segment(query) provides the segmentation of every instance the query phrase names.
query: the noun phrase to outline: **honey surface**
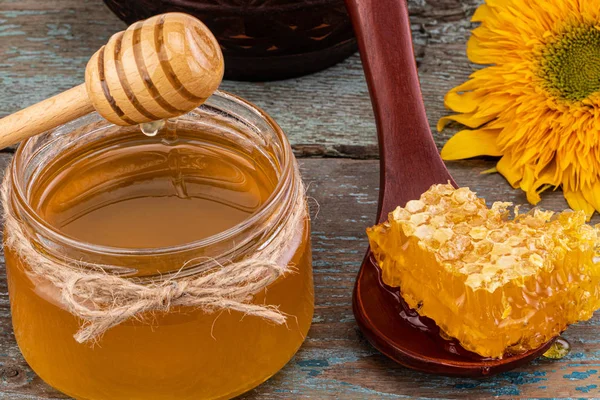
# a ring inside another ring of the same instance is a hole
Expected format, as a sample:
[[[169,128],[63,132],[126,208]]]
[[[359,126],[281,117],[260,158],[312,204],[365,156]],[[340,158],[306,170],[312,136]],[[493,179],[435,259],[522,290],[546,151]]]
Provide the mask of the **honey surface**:
[[[407,304],[421,315],[433,319],[445,335],[458,339],[464,348],[486,357],[499,358],[508,353],[519,353],[536,348],[558,335],[571,323],[589,319],[600,306],[600,264],[595,262],[596,249],[600,242],[597,228],[585,225],[585,214],[567,211],[560,214],[539,211],[518,215],[512,221],[508,220],[508,203],[497,203],[490,209],[467,188],[454,189],[449,185],[435,185],[418,200],[408,202],[405,208],[398,208],[389,215],[389,221],[367,230],[372,249],[382,272],[383,281],[390,286],[399,287]]]
[[[276,182],[274,176],[269,176],[252,160],[231,149],[207,144],[182,143],[176,146],[162,144],[159,140],[151,140],[135,146],[109,146],[91,157],[80,155],[67,156],[47,169],[33,191],[32,203],[44,220],[58,228],[64,233],[79,240],[99,245],[132,248],[152,248],[176,245],[197,241],[224,231],[247,218],[265,202],[273,190]]]
[[[96,344],[77,344],[73,338],[81,323],[62,307],[57,290],[43,280],[33,281],[25,272],[28,266],[9,249],[5,249],[14,329],[19,346],[28,363],[45,381],[69,395],[79,399],[184,399],[229,398],[250,389],[265,380],[284,366],[302,343],[310,325],[313,309],[312,274],[308,223],[306,229],[290,240],[290,249],[282,261],[296,265],[297,272],[281,278],[254,299],[255,303],[280,305],[280,310],[290,316],[287,326],[278,326],[255,317],[245,317],[237,312],[206,314],[200,310],[180,308],[167,313],[143,315],[140,321],[132,320],[110,329]],[[45,220],[73,238],[98,245],[131,248],[152,248],[184,244],[202,239],[223,231],[248,218],[270,196],[276,182],[275,173],[262,165],[259,158],[245,156],[235,149],[193,141],[196,134],[186,137],[184,132],[175,144],[140,137],[142,142],[128,143],[126,137],[121,141],[99,144],[96,150],[69,154],[45,168],[32,191],[32,203]],[[165,272],[179,266],[155,264],[145,259],[139,262],[138,270],[141,275]]]

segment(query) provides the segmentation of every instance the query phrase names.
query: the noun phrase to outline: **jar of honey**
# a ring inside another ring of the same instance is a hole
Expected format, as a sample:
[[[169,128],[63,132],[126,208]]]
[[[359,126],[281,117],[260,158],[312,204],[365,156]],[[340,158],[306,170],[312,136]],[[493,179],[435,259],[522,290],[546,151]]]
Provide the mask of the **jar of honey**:
[[[19,346],[28,364],[45,382],[76,399],[206,399],[234,397],[264,382],[290,360],[307,335],[313,312],[312,266],[308,216],[291,235],[285,227],[295,206],[307,208],[293,153],[285,135],[273,120],[256,107],[231,95],[219,91],[197,110],[168,121],[143,134],[139,127],[116,127],[93,113],[21,143],[10,167],[5,204],[40,257],[70,268],[101,270],[105,274],[141,284],[196,276],[248,258],[286,234],[278,263],[290,269],[248,300],[248,304],[269,307],[287,318],[283,324],[227,307],[173,306],[165,310],[144,310],[112,326],[100,335],[82,343],[73,337],[86,324],[68,307],[62,290],[42,275],[34,273],[37,257],[25,256],[8,240],[14,233],[8,224],[5,233],[5,254],[14,331]],[[94,302],[90,299],[78,299],[83,304]],[[122,301],[117,290],[114,301]]]

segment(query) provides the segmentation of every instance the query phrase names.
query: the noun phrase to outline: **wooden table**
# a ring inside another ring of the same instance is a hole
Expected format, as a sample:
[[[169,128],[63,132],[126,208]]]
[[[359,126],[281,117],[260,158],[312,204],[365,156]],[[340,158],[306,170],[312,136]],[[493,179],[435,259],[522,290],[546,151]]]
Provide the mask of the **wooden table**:
[[[310,194],[320,204],[320,211],[314,219],[313,236],[316,309],[312,327],[305,344],[295,357],[279,374],[244,397],[249,399],[304,398],[402,398],[410,396],[444,398],[484,397],[600,397],[600,319],[596,317],[587,322],[571,327],[565,335],[573,345],[572,354],[560,361],[538,360],[523,368],[484,380],[458,379],[421,374],[396,365],[378,353],[366,342],[356,325],[351,308],[351,296],[354,280],[367,244],[364,229],[374,222],[378,193],[378,167],[375,129],[367,91],[358,55],[326,71],[311,76],[285,81],[266,83],[225,82],[222,87],[260,105],[276,119],[288,134],[300,161]],[[125,26],[98,0],[0,0],[0,117],[82,82],[84,67],[89,57],[115,32]],[[443,95],[448,89],[465,80],[473,68],[465,57],[465,44],[471,25],[468,20],[481,0],[411,0],[412,22],[425,101],[432,126],[444,114]],[[4,270],[0,274],[0,399],[61,399],[65,397],[42,382],[25,363],[13,338]],[[447,163],[450,171],[460,185],[469,186],[490,201],[507,200],[525,204],[525,196],[509,186],[500,175],[479,175],[494,164],[493,159]],[[541,206],[558,210],[567,206],[558,192],[547,194]],[[454,130],[434,135],[440,147]],[[5,165],[11,159],[11,151],[0,152],[0,164]]]

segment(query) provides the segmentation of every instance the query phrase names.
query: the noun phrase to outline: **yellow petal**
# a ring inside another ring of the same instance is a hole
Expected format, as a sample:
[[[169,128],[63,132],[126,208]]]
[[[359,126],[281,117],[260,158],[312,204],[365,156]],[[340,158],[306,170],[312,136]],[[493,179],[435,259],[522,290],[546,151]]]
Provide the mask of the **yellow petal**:
[[[504,155],[497,164],[497,168],[499,173],[505,177],[511,186],[515,189],[519,187],[519,183],[523,176],[521,169],[516,167],[512,160],[512,157],[508,155]]]
[[[536,205],[541,199],[538,193],[534,184],[535,180],[534,177],[534,173],[532,168],[525,168],[522,178],[520,182],[520,186],[523,191],[526,192],[527,199],[530,204]]]
[[[473,16],[471,20],[471,21],[476,22],[483,22],[485,19],[494,17],[493,13],[490,7],[489,8],[486,4],[482,4],[482,5],[478,7]]]
[[[467,55],[470,61],[477,64],[495,64],[497,60],[494,56],[494,51],[487,48],[481,46],[480,39],[476,37],[476,33],[478,28],[476,28],[473,32],[467,43]]]
[[[474,112],[479,104],[478,97],[474,92],[467,92],[460,94],[454,91],[449,91],[445,97],[445,106],[450,109],[456,112],[463,113],[470,113]]]
[[[535,182],[534,181],[534,186],[538,188],[542,186],[548,185],[553,186],[559,186],[561,183],[559,174],[557,174],[557,169],[556,162],[552,160],[549,164],[542,168],[541,172],[539,173],[537,178]],[[539,166],[535,166],[535,171],[539,170]]]
[[[450,92],[456,92],[458,93],[471,91],[475,90],[479,87],[478,84],[475,79],[470,79],[450,90]],[[471,78],[479,71],[475,71],[471,76],[470,78]]]
[[[526,192],[527,199],[531,204],[536,205],[541,199],[540,194],[544,191],[551,187],[560,185],[560,180],[557,176],[556,171],[556,163],[552,162],[544,168],[539,175],[535,172],[538,166],[534,165],[530,165],[525,168],[522,179],[519,184],[522,190]]]
[[[496,140],[500,130],[479,129],[481,130],[464,130],[457,133],[446,143],[441,152],[441,157],[445,160],[453,160],[469,158],[483,155],[494,156],[500,156],[503,154],[496,144]]]
[[[592,187],[587,187],[582,190],[582,194],[584,198],[595,210],[600,212],[600,181],[596,181],[590,186]]]
[[[467,113],[463,114],[458,114],[446,116],[441,118],[438,122],[437,127],[438,131],[442,131],[449,122],[454,121],[471,128],[478,128],[488,122],[494,119],[496,117],[488,115],[480,117],[474,117],[475,113]]]
[[[594,207],[589,203],[585,199],[581,191],[564,191],[564,196],[568,203],[571,208],[575,210],[583,210],[586,214],[587,218],[590,219],[594,211]]]

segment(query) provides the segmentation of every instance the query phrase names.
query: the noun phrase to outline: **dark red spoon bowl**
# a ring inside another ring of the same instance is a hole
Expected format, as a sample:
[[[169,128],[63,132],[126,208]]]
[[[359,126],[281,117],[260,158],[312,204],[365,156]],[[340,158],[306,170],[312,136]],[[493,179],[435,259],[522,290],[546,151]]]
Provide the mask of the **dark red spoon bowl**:
[[[404,206],[409,200],[416,199],[434,184],[449,182],[456,186],[439,155],[430,130],[422,98],[413,49],[407,5],[405,0],[346,0],[357,38],[377,124],[380,158],[380,190],[378,222],[386,221],[389,212],[398,206]],[[353,296],[353,309],[358,325],[371,344],[388,357],[405,366],[425,372],[468,377],[482,377],[509,370],[528,362],[544,353],[550,345],[551,341],[537,349],[519,355],[507,355],[501,359],[486,359],[463,349],[458,343],[442,339],[433,321],[420,317],[404,303],[397,289],[388,287],[381,281],[379,269],[375,264],[370,250],[368,250],[358,275]]]

